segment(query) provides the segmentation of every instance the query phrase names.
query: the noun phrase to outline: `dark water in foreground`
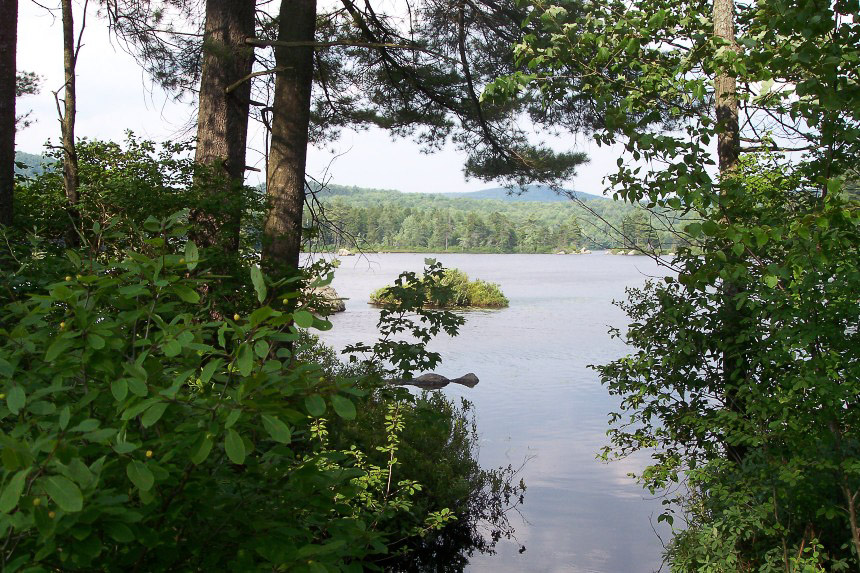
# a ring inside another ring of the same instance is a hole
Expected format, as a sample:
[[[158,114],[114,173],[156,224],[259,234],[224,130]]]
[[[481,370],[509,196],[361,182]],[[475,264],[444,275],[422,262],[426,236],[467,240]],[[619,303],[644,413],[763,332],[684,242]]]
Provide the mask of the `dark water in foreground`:
[[[481,440],[480,462],[485,468],[527,462],[522,472],[528,489],[522,511],[525,520],[512,516],[519,543],[500,541],[496,555],[473,557],[469,571],[650,572],[660,568],[662,545],[652,526],[667,540],[667,529],[656,525],[661,500],[652,498],[626,474],[641,468],[644,457],[606,464],[597,461],[594,454],[606,443],[607,415],[616,404],[587,365],[604,363],[625,354],[625,346],[607,335],[608,326],[624,326],[626,317],[611,301],[624,298],[624,287],[642,285],[647,278],[667,274],[648,258],[597,254],[574,256],[544,255],[436,255],[445,266],[460,268],[472,277],[499,283],[510,302],[510,309],[468,312],[458,338],[441,337],[430,345],[443,356],[443,363],[436,371],[452,378],[473,371],[481,380],[473,390],[452,385],[443,390],[450,397],[465,396],[474,403]],[[402,270],[421,271],[426,254],[386,254],[343,258],[333,285],[342,297],[348,297],[346,312],[333,317],[334,328],[322,338],[338,349],[351,342],[374,340],[378,310],[367,304],[369,292],[392,282]],[[527,551],[517,553],[521,543]]]

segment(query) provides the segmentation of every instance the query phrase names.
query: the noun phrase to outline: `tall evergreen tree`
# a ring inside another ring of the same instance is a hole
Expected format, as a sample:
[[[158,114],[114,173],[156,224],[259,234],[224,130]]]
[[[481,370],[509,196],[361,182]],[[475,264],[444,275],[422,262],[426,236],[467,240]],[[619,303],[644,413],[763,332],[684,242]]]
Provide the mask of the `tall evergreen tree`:
[[[0,0],[0,225],[8,225],[12,223],[13,209],[15,140],[16,67],[18,6],[17,0]]]
[[[235,190],[244,184],[251,87],[250,78],[254,60],[253,48],[245,44],[245,40],[254,34],[255,18],[255,0],[207,0],[204,30],[198,108],[196,162],[214,170],[198,185],[210,187],[206,193],[216,195],[216,202],[232,206],[215,214],[203,209],[194,212],[195,240],[203,247],[221,245],[229,252],[235,252],[239,249],[240,202],[236,205],[236,198],[242,195]],[[221,181],[211,181],[212,175]]]

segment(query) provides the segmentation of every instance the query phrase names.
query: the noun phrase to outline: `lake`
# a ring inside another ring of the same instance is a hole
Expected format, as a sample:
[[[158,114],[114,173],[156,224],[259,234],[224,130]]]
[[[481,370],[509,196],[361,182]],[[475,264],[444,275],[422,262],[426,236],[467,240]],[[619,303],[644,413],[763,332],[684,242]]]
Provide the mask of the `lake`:
[[[594,457],[606,442],[607,414],[615,408],[618,399],[610,397],[589,365],[608,362],[625,354],[625,345],[606,334],[610,326],[624,327],[627,318],[611,301],[625,298],[625,287],[642,285],[648,277],[662,277],[668,273],[649,258],[594,254],[586,255],[544,255],[388,254],[342,257],[333,285],[342,297],[347,297],[347,311],[332,317],[334,329],[321,335],[325,342],[339,349],[352,342],[374,340],[378,309],[367,304],[370,291],[392,283],[401,270],[421,271],[425,257],[435,257],[447,267],[457,267],[475,278],[498,283],[511,302],[508,309],[465,312],[466,322],[457,338],[439,337],[429,346],[444,358],[437,372],[452,378],[473,371],[481,381],[474,389],[451,385],[442,391],[451,398],[465,397],[474,403],[481,440],[480,461],[483,467],[519,466],[527,459],[522,475],[527,487],[522,517],[512,516],[518,542],[500,541],[496,555],[474,556],[468,571],[651,572],[661,567],[662,540],[669,540],[668,528],[655,522],[662,505],[626,474],[643,467],[644,457],[605,464]]]

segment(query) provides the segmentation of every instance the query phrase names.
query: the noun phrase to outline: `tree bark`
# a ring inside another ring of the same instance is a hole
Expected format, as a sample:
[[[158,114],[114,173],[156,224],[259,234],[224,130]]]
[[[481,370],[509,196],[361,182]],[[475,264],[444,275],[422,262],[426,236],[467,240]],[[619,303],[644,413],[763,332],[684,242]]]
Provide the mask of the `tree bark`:
[[[269,208],[264,227],[263,259],[268,269],[275,272],[298,268],[302,236],[302,215],[305,196],[305,174],[313,72],[313,47],[275,47],[276,67],[284,69],[276,75],[273,105],[271,141],[267,174],[267,194]],[[316,0],[283,0],[280,8],[278,41],[283,42],[310,42],[314,40],[316,17]]]
[[[739,120],[736,77],[722,69],[715,78],[715,112],[718,130],[717,151],[721,190],[721,195],[725,196],[731,185],[732,174],[737,165],[740,151]],[[723,336],[729,346],[723,351],[722,366],[726,407],[743,416],[746,408],[737,390],[746,378],[747,366],[742,343],[737,341],[742,319],[741,312],[737,311],[736,298],[741,290],[740,285],[727,281],[722,284],[722,308]],[[713,0],[714,35],[724,41],[731,50],[738,51],[734,25],[735,13],[734,0]],[[726,452],[731,460],[742,462],[747,450],[745,445],[726,443]],[[722,213],[724,222],[728,222],[725,211]]]
[[[197,141],[195,162],[212,168],[211,177],[195,182],[208,194],[215,195],[212,206],[195,211],[192,216],[196,224],[194,236],[199,245],[204,247],[221,246],[232,252],[238,251],[241,213],[234,199],[236,191],[244,182],[244,178],[251,84],[250,80],[242,82],[228,92],[227,88],[251,73],[254,59],[253,48],[245,44],[245,39],[254,33],[255,2],[251,0],[207,0],[200,90]],[[218,210],[226,204],[226,213]]]
[[[736,96],[737,82],[735,77],[722,71],[715,79],[715,99],[716,117],[720,131],[718,135],[718,152],[719,168],[721,176],[725,175],[735,167],[739,156],[740,145],[737,94]],[[738,51],[738,45],[735,36],[734,17],[735,19],[734,0],[714,0],[713,12],[714,26],[714,35],[728,43],[731,50]]]
[[[17,21],[18,7],[18,0],[0,0],[0,225],[8,225],[12,224],[14,184],[16,72]]]
[[[69,213],[73,223],[72,228],[66,237],[70,244],[78,243],[77,227],[79,219],[76,206],[79,200],[79,183],[78,162],[75,139],[76,105],[76,83],[75,72],[77,55],[74,33],[74,24],[71,0],[61,0],[65,81],[64,86],[64,112],[61,119],[63,158],[63,178]]]

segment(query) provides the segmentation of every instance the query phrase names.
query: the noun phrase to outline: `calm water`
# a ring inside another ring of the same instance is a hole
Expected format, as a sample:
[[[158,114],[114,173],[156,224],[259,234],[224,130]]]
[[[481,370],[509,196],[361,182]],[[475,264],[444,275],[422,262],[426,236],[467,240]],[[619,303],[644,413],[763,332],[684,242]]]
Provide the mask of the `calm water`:
[[[523,473],[527,488],[522,520],[512,516],[519,543],[501,541],[496,555],[474,557],[469,571],[651,572],[660,569],[662,544],[654,530],[661,500],[652,498],[626,474],[641,468],[643,458],[605,464],[595,460],[595,454],[606,442],[607,415],[615,406],[617,400],[609,396],[588,364],[602,364],[625,354],[625,346],[607,335],[608,327],[625,325],[625,316],[611,301],[624,298],[624,287],[640,285],[649,277],[667,274],[648,258],[596,254],[576,256],[542,255],[444,255],[434,255],[446,266],[462,269],[472,277],[499,283],[511,304],[506,310],[466,312],[466,323],[457,338],[440,337],[430,345],[444,357],[437,372],[453,378],[474,371],[481,381],[473,390],[453,385],[443,391],[450,397],[465,396],[475,404],[481,441],[480,462],[485,467],[526,464]],[[425,254],[388,254],[343,258],[333,285],[341,296],[349,298],[346,312],[333,317],[334,328],[323,335],[325,341],[339,349],[351,342],[373,340],[379,311],[367,304],[370,291],[391,283],[402,270],[421,271]],[[656,528],[666,540],[666,528]],[[517,553],[521,543],[527,551]]]

